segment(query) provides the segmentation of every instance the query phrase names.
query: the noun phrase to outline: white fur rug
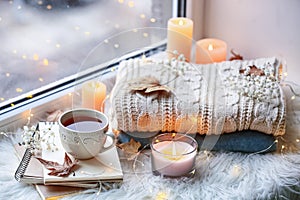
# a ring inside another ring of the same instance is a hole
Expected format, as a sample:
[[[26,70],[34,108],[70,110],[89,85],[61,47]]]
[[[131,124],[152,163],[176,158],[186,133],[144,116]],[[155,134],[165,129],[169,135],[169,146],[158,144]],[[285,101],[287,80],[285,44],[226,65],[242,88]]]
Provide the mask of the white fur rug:
[[[65,199],[81,200],[84,199],[183,199],[300,199],[300,154],[292,153],[281,154],[277,153],[263,155],[263,154],[220,153],[200,152],[197,158],[197,172],[194,178],[190,179],[168,179],[155,176],[150,172],[150,159],[143,153],[139,158],[140,162],[137,162],[135,173],[132,172],[133,165],[132,161],[123,163],[124,177],[124,182],[120,189],[115,189],[97,194],[97,190],[89,190],[83,194],[67,197]],[[14,152],[13,144],[16,139],[16,135],[7,137],[2,136],[0,150],[0,199],[39,199],[39,195],[33,186],[19,183],[14,180],[14,174],[18,164],[18,160]]]
[[[263,154],[251,154],[220,152],[199,152],[197,159],[196,175],[190,179],[168,179],[152,175],[150,159],[146,154],[147,152],[140,154],[134,172],[133,169],[133,161],[128,161],[121,156],[124,174],[124,181],[120,189],[116,189],[98,194],[98,190],[88,190],[84,193],[79,195],[66,197],[65,199],[80,200],[85,199],[89,200],[100,199],[123,199],[127,200],[148,199],[185,199],[215,199],[219,200],[236,199],[241,200],[264,199],[300,199],[300,117],[300,95],[292,96],[296,93],[300,94],[300,88],[295,86],[293,94],[290,89],[286,91],[287,107],[287,125],[286,134],[282,137],[278,138],[278,152]],[[18,166],[19,161],[14,152],[13,144],[16,144],[21,135],[21,131],[7,136],[0,134],[0,199],[39,199],[40,197],[33,186],[19,183],[14,179],[14,174]]]

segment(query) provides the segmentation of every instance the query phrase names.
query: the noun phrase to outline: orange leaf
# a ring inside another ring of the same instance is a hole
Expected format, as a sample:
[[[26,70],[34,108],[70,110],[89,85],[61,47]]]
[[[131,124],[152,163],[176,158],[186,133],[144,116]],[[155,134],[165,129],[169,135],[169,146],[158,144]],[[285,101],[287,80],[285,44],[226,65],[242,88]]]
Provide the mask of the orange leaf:
[[[118,145],[125,153],[134,154],[138,153],[138,149],[141,147],[141,143],[140,142],[136,142],[135,140],[131,138],[131,140],[129,142],[120,144]]]

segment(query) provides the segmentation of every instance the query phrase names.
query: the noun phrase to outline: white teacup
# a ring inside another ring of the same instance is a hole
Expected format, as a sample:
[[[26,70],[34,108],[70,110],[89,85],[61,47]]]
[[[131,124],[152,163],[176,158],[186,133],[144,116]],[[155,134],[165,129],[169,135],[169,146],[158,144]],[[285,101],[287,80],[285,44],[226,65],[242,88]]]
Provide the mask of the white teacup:
[[[74,157],[78,159],[88,159],[92,158],[98,154],[107,150],[114,146],[114,142],[108,147],[104,146],[106,141],[107,136],[106,133],[108,129],[108,120],[107,116],[103,113],[96,110],[89,109],[83,108],[78,108],[80,109],[75,109],[64,112],[60,117],[58,121],[59,123],[59,129],[61,142],[66,152],[70,154]]]

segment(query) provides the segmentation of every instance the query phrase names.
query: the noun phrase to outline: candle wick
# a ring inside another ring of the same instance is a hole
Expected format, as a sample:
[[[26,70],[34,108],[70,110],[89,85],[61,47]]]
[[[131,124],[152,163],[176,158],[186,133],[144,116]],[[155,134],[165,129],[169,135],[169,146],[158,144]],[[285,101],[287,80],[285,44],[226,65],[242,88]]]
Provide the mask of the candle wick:
[[[177,152],[176,151],[175,143],[176,142],[172,141],[172,155],[175,156]]]

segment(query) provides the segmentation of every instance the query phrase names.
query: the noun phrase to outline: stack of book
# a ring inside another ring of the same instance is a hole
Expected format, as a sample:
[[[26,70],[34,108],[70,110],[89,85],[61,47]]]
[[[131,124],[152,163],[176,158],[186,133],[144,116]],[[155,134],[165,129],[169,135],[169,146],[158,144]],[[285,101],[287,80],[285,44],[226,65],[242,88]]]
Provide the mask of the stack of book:
[[[65,177],[52,176],[48,175],[49,171],[33,156],[32,149],[17,145],[15,147],[17,155],[20,157],[20,163],[15,175],[16,180],[20,182],[36,185],[37,190],[43,199],[53,199],[65,196],[82,192],[88,188],[100,188],[103,190],[107,190],[119,187],[123,179],[123,174],[118,153],[116,147],[110,149],[102,153],[91,159],[85,160],[79,160],[72,173]],[[57,162],[63,164],[65,152],[60,142],[58,128],[58,124],[54,123],[39,122],[39,130],[41,134],[43,130],[53,133],[51,138],[54,149],[42,148],[42,152],[41,157],[45,160]]]

